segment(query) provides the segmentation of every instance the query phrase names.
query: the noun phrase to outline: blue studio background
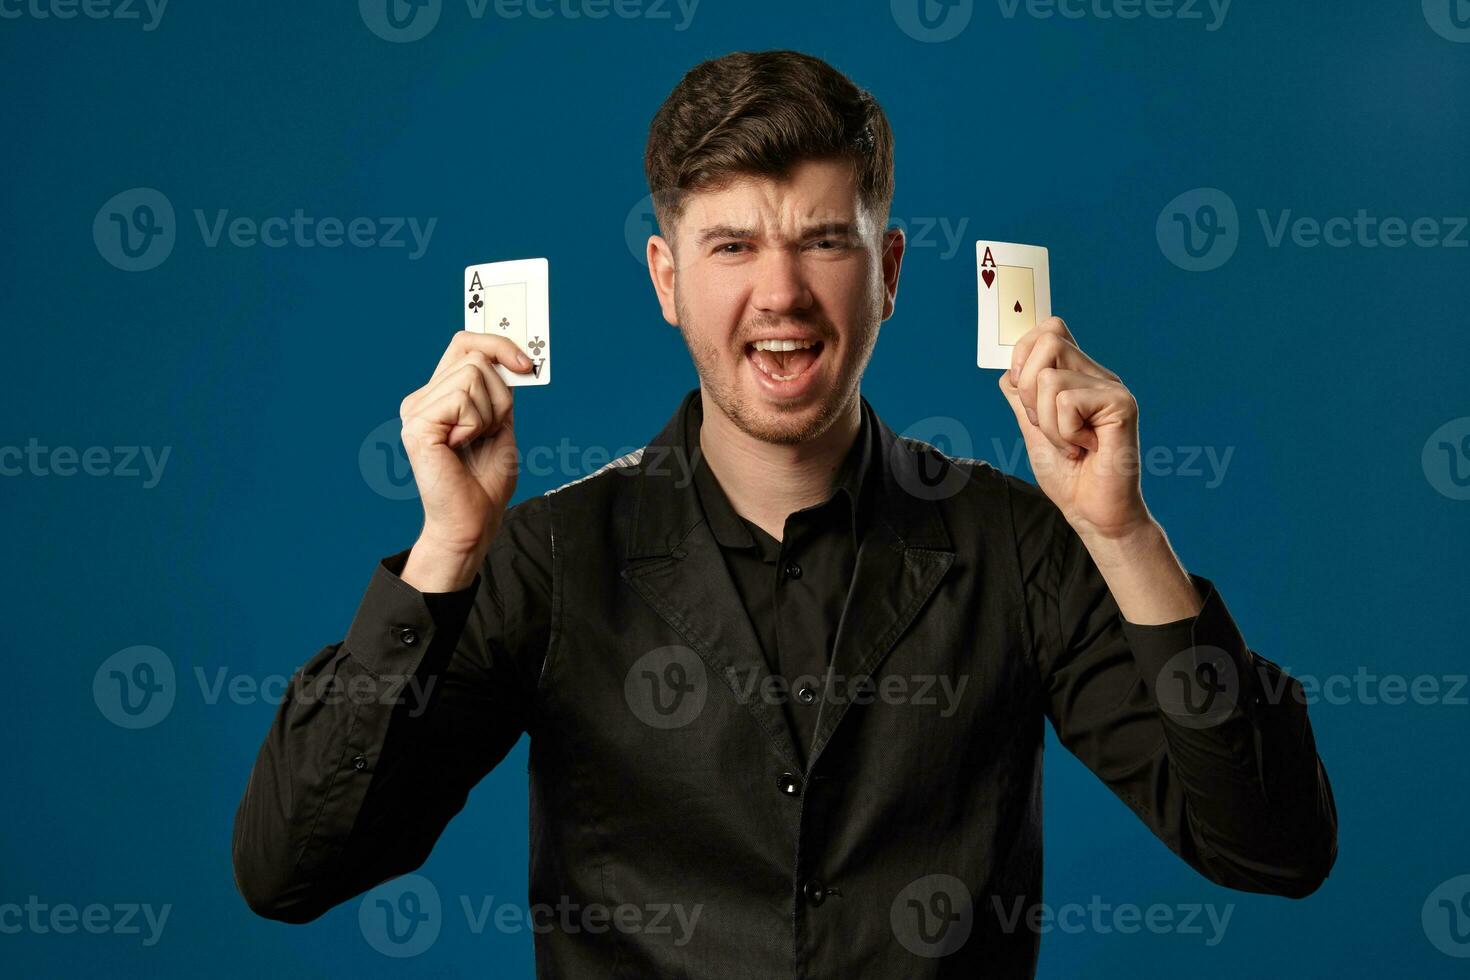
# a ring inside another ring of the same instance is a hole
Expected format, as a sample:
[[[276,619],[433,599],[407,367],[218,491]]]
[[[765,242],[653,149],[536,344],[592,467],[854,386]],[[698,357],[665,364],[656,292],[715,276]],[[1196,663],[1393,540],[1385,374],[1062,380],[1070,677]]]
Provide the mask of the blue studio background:
[[[1187,3],[1074,0],[1065,9],[1002,0],[774,3],[559,0],[534,8],[434,0],[406,25],[377,0],[358,3],[142,4],[2,0],[0,42],[5,408],[0,419],[7,647],[0,853],[0,973],[9,976],[530,976],[531,933],[474,926],[464,911],[527,901],[526,742],[483,782],[422,870],[444,902],[438,940],[411,959],[381,954],[351,901],[305,928],[256,919],[233,889],[230,823],[283,679],[318,648],[342,637],[377,558],[411,544],[421,514],[376,440],[459,326],[461,269],[470,262],[547,255],[560,356],[553,385],[517,395],[520,447],[563,447],[563,462],[523,474],[517,499],[563,484],[654,435],[696,377],[677,333],[661,321],[637,251],[650,228],[640,161],[649,118],[686,68],[729,50],[793,47],[824,57],[879,96],[897,132],[895,218],[912,236],[896,315],[886,323],[863,390],[892,427],[1016,469],[1017,431],[990,373],[975,368],[974,239],[1038,242],[1051,247],[1054,303],[1086,349],[1128,381],[1142,405],[1147,497],[1188,567],[1215,580],[1255,650],[1324,685],[1310,713],[1340,808],[1341,854],[1329,882],[1304,902],[1230,892],[1207,883],[1175,857],[1048,735],[1045,901],[1230,910],[1227,930],[1053,929],[1043,937],[1040,977],[1462,975],[1466,919],[1445,920],[1433,895],[1461,901],[1469,871],[1465,614],[1470,414],[1465,336],[1470,6],[1460,0]],[[213,235],[221,220],[290,218],[357,220],[360,245]],[[107,683],[114,656],[154,667],[159,707],[129,715]],[[1330,245],[1296,220],[1337,221]],[[138,216],[126,244],[110,215]]]

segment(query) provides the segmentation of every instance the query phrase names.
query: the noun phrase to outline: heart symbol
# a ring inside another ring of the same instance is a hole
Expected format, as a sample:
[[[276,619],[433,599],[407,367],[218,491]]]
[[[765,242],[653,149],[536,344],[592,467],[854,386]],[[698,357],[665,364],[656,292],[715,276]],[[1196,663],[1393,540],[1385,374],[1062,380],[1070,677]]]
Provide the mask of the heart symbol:
[[[987,288],[991,286],[995,278],[995,271],[987,268],[982,271],[982,277]]]

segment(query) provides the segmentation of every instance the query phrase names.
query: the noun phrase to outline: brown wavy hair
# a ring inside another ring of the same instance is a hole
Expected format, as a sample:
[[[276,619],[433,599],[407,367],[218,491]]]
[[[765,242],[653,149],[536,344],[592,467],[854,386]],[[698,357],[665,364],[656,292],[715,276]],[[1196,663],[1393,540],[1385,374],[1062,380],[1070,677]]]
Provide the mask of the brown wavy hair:
[[[894,185],[892,132],[883,110],[873,96],[823,60],[796,51],[780,50],[760,52],[737,52],[703,62],[686,73],[652,119],[643,163],[660,228],[668,235],[680,217],[688,191],[716,189],[738,176],[784,177],[798,161],[817,158],[844,158],[853,162],[860,200],[880,215],[880,226],[886,226]]]

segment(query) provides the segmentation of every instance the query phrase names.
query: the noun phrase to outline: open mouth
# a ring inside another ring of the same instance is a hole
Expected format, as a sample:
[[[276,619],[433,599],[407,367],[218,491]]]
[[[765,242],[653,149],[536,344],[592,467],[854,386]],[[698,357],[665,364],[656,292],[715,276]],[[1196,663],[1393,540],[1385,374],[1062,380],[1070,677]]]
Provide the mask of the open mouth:
[[[799,380],[810,372],[819,360],[824,347],[821,340],[791,339],[760,339],[746,345],[746,357],[762,376],[779,385],[786,385]]]

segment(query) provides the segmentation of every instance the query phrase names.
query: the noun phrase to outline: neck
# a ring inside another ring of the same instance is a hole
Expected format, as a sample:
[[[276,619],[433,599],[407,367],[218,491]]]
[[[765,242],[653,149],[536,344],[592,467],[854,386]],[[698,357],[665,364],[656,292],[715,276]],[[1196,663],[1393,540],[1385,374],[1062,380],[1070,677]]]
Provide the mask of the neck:
[[[699,441],[706,462],[724,490],[735,512],[780,541],[787,516],[796,511],[826,500],[832,491],[834,479],[861,426],[861,405],[857,394],[824,433],[813,439],[789,445],[764,442],[740,429],[712,403],[701,387],[702,420]]]

